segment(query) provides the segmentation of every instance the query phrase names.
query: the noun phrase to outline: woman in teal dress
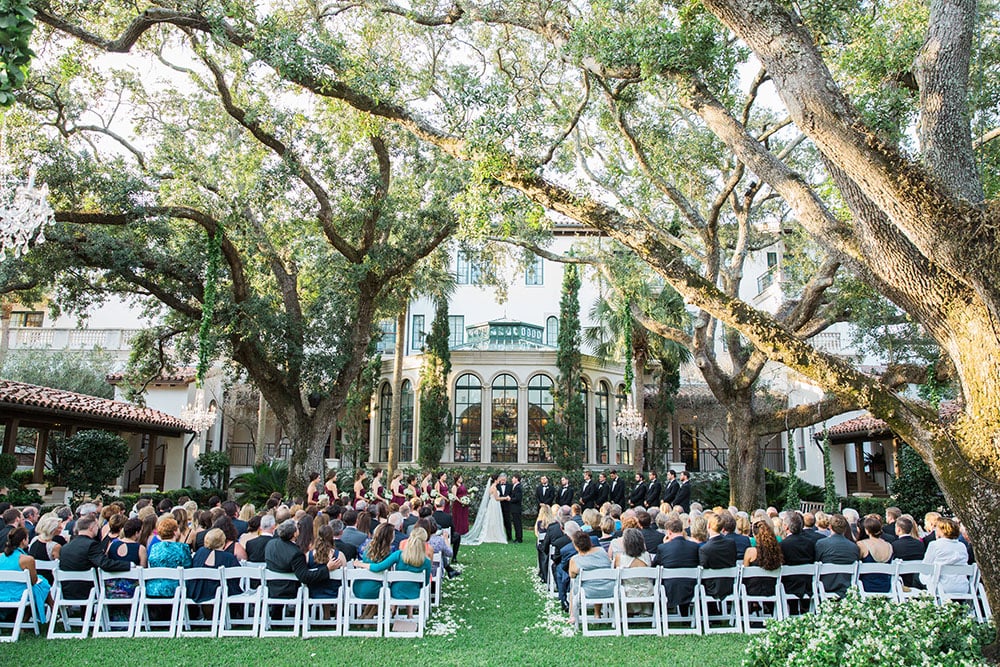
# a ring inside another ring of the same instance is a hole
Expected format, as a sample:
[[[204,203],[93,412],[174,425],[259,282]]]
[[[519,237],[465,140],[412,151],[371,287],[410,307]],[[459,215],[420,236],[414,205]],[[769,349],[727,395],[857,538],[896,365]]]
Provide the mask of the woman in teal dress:
[[[8,534],[6,544],[0,556],[0,570],[11,571],[25,570],[29,572],[35,608],[34,612],[40,624],[46,621],[45,605],[50,589],[50,584],[46,579],[39,577],[36,570],[35,559],[27,554],[28,540],[28,534],[26,528],[18,527],[11,530]],[[0,586],[0,600],[10,602],[19,600],[24,592],[24,585],[11,582],[2,582]]]
[[[375,563],[379,563],[388,558],[392,552],[392,543],[395,531],[392,525],[385,523],[378,526],[363,553],[363,560],[355,564],[359,567],[368,567]],[[381,583],[374,581],[355,581],[354,586],[354,595],[359,598],[366,599],[376,599],[381,589]]]
[[[186,543],[178,542],[178,523],[171,515],[167,515],[160,519],[157,525],[157,534],[161,540],[150,547],[148,557],[148,567],[164,567],[175,568],[179,566],[187,568],[192,566],[192,558],[190,548]],[[172,597],[177,586],[177,581],[166,579],[154,579],[147,582],[146,589],[148,597],[160,597],[167,598]]]
[[[424,573],[425,585],[429,584],[432,565],[431,559],[427,557],[425,547],[428,537],[425,529],[417,526],[412,531],[403,549],[395,551],[381,561],[363,563],[373,572],[380,572],[393,568],[397,571]],[[400,582],[392,584],[391,590],[393,597],[403,599],[417,599],[420,594],[420,585],[414,582]],[[379,530],[384,527],[380,525]]]

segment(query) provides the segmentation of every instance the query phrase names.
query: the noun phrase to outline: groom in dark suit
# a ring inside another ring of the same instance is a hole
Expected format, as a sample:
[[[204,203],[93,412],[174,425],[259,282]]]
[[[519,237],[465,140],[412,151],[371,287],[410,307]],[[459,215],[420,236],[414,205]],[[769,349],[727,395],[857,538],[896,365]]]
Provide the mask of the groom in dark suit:
[[[510,517],[513,527],[515,542],[519,543],[523,542],[522,508],[523,490],[519,476],[513,475],[511,479],[512,483],[509,495]]]
[[[512,542],[512,531],[510,494],[511,486],[508,482],[505,474],[500,474],[497,485],[498,497],[500,505],[505,533],[508,542]]]

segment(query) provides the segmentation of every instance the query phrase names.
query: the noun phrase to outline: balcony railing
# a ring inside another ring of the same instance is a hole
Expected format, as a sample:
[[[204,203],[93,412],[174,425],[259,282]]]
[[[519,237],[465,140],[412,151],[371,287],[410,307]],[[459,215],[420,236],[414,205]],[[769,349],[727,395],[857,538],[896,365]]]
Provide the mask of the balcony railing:
[[[757,283],[758,295],[761,294],[773,285],[779,282],[781,277],[780,265],[775,264],[757,278]]]
[[[810,338],[809,342],[818,350],[833,354],[837,354],[841,351],[842,347],[841,333],[837,332],[823,332]]]
[[[107,351],[126,351],[131,349],[131,342],[140,329],[57,329],[38,327],[10,327],[9,349],[74,349],[81,350],[100,348]]]
[[[681,452],[683,460],[692,472],[714,472],[727,470],[729,449],[699,449],[695,459],[691,450],[686,450],[682,448]],[[783,449],[765,449],[762,453],[764,468],[779,472],[786,472],[786,455]]]
[[[256,459],[256,446],[250,442],[229,442],[226,446],[226,451],[229,456],[231,466],[238,467],[252,467]],[[264,460],[289,460],[292,451],[290,443],[265,443]]]

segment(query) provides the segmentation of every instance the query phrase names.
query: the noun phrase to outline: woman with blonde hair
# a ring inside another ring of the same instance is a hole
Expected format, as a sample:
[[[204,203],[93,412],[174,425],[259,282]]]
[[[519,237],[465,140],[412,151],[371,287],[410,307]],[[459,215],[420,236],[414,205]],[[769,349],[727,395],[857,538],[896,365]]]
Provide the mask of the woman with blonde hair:
[[[431,559],[427,557],[425,547],[428,537],[426,530],[420,526],[415,526],[402,549],[393,552],[378,562],[364,562],[359,566],[367,567],[373,572],[380,572],[395,567],[397,571],[416,572],[423,572],[425,576],[425,585],[429,584],[432,565]],[[400,582],[392,585],[392,593],[394,597],[405,599],[417,599],[420,594],[420,586],[413,582]],[[388,534],[390,538],[390,547],[393,528],[388,524],[382,524],[376,531],[376,537],[372,540],[373,545],[382,533]],[[375,555],[370,548],[365,560],[371,559]]]
[[[255,506],[251,503],[245,503],[241,508],[238,517],[241,520],[246,522],[256,514]]]

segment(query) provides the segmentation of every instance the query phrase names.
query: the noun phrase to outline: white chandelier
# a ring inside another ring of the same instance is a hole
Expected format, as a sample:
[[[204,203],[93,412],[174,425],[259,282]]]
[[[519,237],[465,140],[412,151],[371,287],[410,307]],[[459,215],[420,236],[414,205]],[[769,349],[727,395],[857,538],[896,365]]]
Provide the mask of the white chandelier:
[[[181,411],[180,418],[188,424],[195,433],[201,433],[212,427],[216,421],[216,405],[205,408],[205,393],[203,388],[198,387],[196,391],[194,404],[189,404]]]
[[[47,202],[48,188],[46,183],[39,187],[35,187],[35,167],[31,166],[26,183],[14,177],[0,145],[0,261],[5,261],[9,249],[16,259],[26,253],[32,244],[39,244],[45,241],[44,228],[54,222],[54,212]]]
[[[641,438],[647,433],[647,427],[637,409],[632,404],[628,403],[619,411],[615,422],[614,429],[618,435],[628,440],[633,440]]]

